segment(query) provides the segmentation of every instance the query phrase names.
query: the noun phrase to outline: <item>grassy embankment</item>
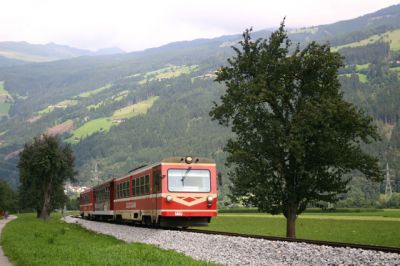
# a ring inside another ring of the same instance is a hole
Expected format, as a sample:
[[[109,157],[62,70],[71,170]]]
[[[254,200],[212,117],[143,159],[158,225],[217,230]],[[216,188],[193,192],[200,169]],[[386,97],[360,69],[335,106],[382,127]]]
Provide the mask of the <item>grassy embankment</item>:
[[[19,218],[6,225],[1,236],[1,243],[6,256],[16,265],[38,265],[42,266],[49,265],[155,265],[213,265],[203,262],[194,260],[191,258],[171,250],[163,250],[154,246],[136,243],[132,244],[128,244],[109,236],[94,233],[86,230],[75,224],[67,224],[60,221],[60,216],[53,214],[49,222],[44,222],[35,218],[33,214],[20,214]]]
[[[367,210],[363,211],[355,210],[348,211],[346,209],[333,212],[323,212],[315,210],[311,210],[301,215],[297,221],[297,238],[335,241],[400,247],[400,215],[400,210]],[[274,216],[267,214],[258,213],[253,210],[248,210],[247,212],[235,213],[224,213],[221,210],[219,216],[213,219],[210,226],[205,229],[211,230],[253,234],[276,236],[285,236],[286,224],[285,218],[281,215]]]

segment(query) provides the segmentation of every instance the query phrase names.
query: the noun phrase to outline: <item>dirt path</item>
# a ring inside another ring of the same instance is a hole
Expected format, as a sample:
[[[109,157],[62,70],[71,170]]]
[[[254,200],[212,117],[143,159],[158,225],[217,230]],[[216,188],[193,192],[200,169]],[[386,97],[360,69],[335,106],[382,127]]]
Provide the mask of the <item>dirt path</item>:
[[[2,249],[0,245],[0,265],[3,266],[12,266],[8,259],[4,254]],[[1,232],[6,223],[12,220],[17,218],[16,216],[10,215],[7,220],[4,219],[0,220],[0,234],[1,236]]]

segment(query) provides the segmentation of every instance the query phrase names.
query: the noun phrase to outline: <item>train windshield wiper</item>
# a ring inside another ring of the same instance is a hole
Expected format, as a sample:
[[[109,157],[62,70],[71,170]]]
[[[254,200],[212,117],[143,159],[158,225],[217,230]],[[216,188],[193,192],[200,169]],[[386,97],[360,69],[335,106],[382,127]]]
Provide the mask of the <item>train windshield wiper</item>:
[[[182,183],[182,187],[184,187],[184,181],[187,176],[187,175],[191,169],[191,167],[189,167],[186,171],[182,177],[181,181]]]

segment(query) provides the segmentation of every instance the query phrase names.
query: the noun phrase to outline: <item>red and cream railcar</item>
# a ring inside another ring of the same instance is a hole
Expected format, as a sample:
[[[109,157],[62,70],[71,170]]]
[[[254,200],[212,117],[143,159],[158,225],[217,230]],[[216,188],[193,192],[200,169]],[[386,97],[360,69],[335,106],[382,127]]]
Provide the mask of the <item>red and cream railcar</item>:
[[[178,157],[171,157],[153,165],[145,166],[130,171],[128,175],[110,180],[92,189],[92,202],[95,209],[85,209],[82,203],[82,198],[91,191],[81,193],[81,214],[85,217],[113,219],[118,220],[129,220],[143,223],[148,225],[153,224],[164,226],[196,226],[207,225],[213,216],[217,216],[217,175],[214,161],[206,158]]]

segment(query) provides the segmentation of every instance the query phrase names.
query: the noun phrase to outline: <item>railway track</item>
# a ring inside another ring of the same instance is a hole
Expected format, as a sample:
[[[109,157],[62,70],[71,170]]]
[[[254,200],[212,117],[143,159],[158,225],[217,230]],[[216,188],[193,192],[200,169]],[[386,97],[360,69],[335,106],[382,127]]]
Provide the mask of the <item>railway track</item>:
[[[206,234],[215,235],[220,235],[238,237],[252,238],[257,239],[261,239],[273,241],[278,241],[293,242],[311,244],[315,245],[335,247],[350,248],[368,250],[385,252],[390,253],[395,253],[400,254],[400,248],[384,246],[363,244],[350,243],[316,240],[302,239],[272,236],[253,235],[237,233],[225,232],[205,230],[195,229],[171,229],[173,230],[189,232]]]
[[[347,248],[359,249],[384,252],[389,253],[395,253],[400,254],[400,248],[394,247],[364,244],[349,243],[317,240],[303,239],[282,237],[272,236],[254,235],[238,233],[226,232],[206,230],[196,229],[169,228],[164,228],[156,227],[158,229],[172,230],[177,231],[197,233],[212,235],[219,235],[237,237],[251,238],[258,239],[262,239],[272,241],[276,241],[293,242],[310,244],[322,246],[338,247]],[[142,225],[134,225],[134,226],[150,228]],[[79,216],[71,216],[77,218],[82,218]],[[128,223],[118,223],[128,225]],[[113,221],[110,223],[116,223],[118,222]],[[154,229],[155,227],[149,227]]]

